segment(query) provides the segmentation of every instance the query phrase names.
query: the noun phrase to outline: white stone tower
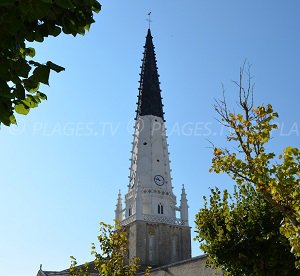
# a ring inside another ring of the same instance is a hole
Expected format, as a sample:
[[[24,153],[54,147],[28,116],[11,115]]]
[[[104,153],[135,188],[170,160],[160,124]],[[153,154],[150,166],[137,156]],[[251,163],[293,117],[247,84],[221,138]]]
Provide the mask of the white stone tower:
[[[126,226],[129,234],[129,257],[138,256],[142,265],[159,266],[186,259],[191,258],[191,234],[188,222],[188,206],[184,186],[182,191],[180,204],[177,208],[176,197],[173,192],[171,173],[163,108],[159,79],[156,63],[154,48],[150,29],[148,29],[141,69],[137,111],[132,151],[128,191],[125,197],[125,206],[123,210],[121,196],[119,192],[115,218],[121,221],[122,225]],[[176,211],[180,212],[180,218],[176,218]]]

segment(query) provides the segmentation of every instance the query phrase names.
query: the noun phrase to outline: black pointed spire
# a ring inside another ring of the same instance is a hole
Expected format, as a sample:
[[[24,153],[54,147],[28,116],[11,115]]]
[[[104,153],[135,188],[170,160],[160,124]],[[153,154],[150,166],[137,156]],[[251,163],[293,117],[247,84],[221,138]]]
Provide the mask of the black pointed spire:
[[[159,77],[157,70],[155,55],[154,47],[151,32],[149,28],[148,31],[144,48],[143,62],[141,67],[139,95],[137,114],[141,116],[146,115],[154,115],[160,117],[164,119],[163,113],[163,109],[160,86]]]

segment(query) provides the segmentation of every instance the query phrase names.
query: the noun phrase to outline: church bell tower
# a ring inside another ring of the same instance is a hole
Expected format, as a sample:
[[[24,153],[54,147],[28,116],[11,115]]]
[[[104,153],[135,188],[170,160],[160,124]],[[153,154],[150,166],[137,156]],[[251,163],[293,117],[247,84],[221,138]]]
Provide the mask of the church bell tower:
[[[129,258],[136,256],[140,258],[141,266],[148,265],[156,267],[191,258],[191,231],[188,222],[188,205],[184,186],[182,186],[180,205],[177,206],[176,197],[173,192],[170,164],[162,100],[153,42],[150,29],[148,29],[142,62],[140,80],[134,135],[131,154],[131,161],[128,190],[125,196],[125,208],[122,207],[122,198],[119,192],[115,216],[127,230],[129,234]],[[179,219],[175,214],[179,213]]]

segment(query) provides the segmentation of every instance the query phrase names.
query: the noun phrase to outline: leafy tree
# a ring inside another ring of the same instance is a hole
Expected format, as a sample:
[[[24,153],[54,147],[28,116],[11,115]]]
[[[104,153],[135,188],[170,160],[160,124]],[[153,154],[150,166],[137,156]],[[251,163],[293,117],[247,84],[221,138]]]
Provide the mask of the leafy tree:
[[[136,275],[139,269],[139,259],[136,257],[134,257],[127,262],[128,254],[128,234],[122,226],[118,223],[114,226],[100,222],[100,233],[98,237],[99,244],[101,253],[97,253],[96,247],[94,243],[92,245],[92,249],[91,253],[95,259],[92,263],[93,270],[98,272],[100,276],[132,276]],[[90,275],[90,271],[91,263],[87,263],[83,266],[77,267],[77,262],[75,258],[71,255],[71,259],[70,276],[86,276]],[[147,268],[145,272],[145,276],[149,275],[149,268]]]
[[[220,122],[229,129],[229,133],[226,139],[234,145],[231,149],[214,147],[214,155],[211,170],[217,173],[225,172],[240,185],[245,182],[251,184],[256,190],[260,192],[271,205],[282,213],[284,218],[281,224],[280,230],[289,240],[291,246],[291,250],[297,258],[300,256],[300,214],[299,210],[300,206],[300,149],[292,147],[287,147],[280,156],[276,156],[274,152],[268,152],[266,145],[270,139],[271,132],[278,127],[274,122],[278,115],[270,104],[254,107],[253,100],[253,87],[251,80],[250,68],[246,71],[248,79],[246,88],[243,85],[244,65],[240,72],[240,81],[236,83],[239,89],[239,106],[243,112],[237,114],[229,110],[225,99],[216,102],[215,109],[220,117]],[[295,266],[300,267],[299,261],[297,261]]]
[[[39,91],[39,87],[41,83],[48,85],[50,71],[61,72],[64,68],[49,61],[43,64],[33,60],[35,53],[35,49],[27,46],[27,42],[43,42],[45,37],[51,36],[55,37],[62,33],[75,35],[79,34],[84,35],[94,21],[93,16],[93,12],[99,13],[101,6],[98,1],[93,0],[0,0],[0,122],[8,126],[11,124],[16,124],[15,112],[26,115],[33,108],[37,106],[43,100],[47,99],[46,95]]]
[[[239,276],[246,275],[300,275],[294,265],[295,259],[294,255],[290,252],[289,242],[279,231],[280,223],[283,217],[280,211],[273,207],[261,194],[256,192],[252,186],[244,183],[236,188],[231,196],[226,189],[221,196],[219,188],[211,189],[211,195],[209,201],[205,198],[205,205],[196,216],[197,234],[196,239],[201,242],[200,247],[208,256],[209,264],[221,269],[228,275],[235,275]]]

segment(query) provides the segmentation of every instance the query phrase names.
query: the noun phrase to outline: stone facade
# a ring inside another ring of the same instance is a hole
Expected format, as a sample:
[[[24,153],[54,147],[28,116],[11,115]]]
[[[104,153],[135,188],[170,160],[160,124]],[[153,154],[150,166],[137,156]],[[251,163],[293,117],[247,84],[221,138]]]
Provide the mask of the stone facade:
[[[136,221],[126,226],[129,236],[129,257],[139,256],[141,265],[144,266],[148,265],[156,267],[186,259],[189,259],[191,255],[191,245],[190,227],[157,223],[151,223],[143,221]]]
[[[196,257],[190,259],[167,265],[159,267],[160,268],[151,269],[150,274],[150,276],[219,276],[224,275],[222,271],[218,271],[212,268],[206,267],[206,263],[207,257],[204,255]],[[140,276],[145,275],[142,273],[137,274]]]

